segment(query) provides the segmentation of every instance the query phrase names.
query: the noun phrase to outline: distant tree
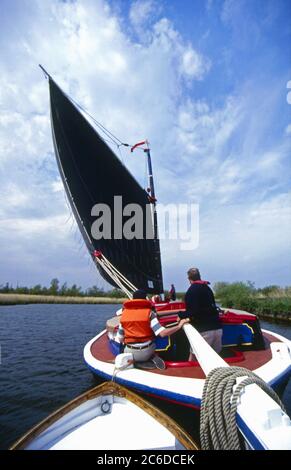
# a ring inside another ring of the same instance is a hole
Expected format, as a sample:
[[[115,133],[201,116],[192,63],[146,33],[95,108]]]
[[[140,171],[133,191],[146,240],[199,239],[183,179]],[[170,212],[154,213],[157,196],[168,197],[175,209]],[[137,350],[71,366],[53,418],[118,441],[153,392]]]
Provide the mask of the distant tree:
[[[86,290],[86,295],[91,297],[99,297],[105,295],[104,290],[99,288],[98,286],[94,285]]]
[[[242,308],[245,303],[246,299],[250,300],[256,292],[253,282],[247,281],[246,283],[242,282],[237,282],[231,283],[221,282],[214,284],[214,289],[216,298],[221,302],[223,306]]]
[[[50,287],[49,289],[49,293],[52,295],[56,295],[58,294],[59,286],[59,280],[57,278],[53,278],[51,281]]]
[[[79,296],[83,295],[81,287],[77,287],[76,283],[75,285],[74,283],[72,286],[67,289],[67,295],[70,296]]]
[[[124,293],[119,289],[117,288],[113,288],[115,289],[109,290],[106,294],[106,296],[112,298],[119,298],[124,297]]]
[[[217,296],[219,296],[219,293],[224,290],[228,285],[229,287],[229,283],[227,282],[219,281],[221,282],[216,282],[214,285],[214,291]]]
[[[177,300],[184,300],[185,296],[185,292],[176,292]]]
[[[5,285],[0,286],[2,287],[1,292],[4,293],[9,293],[11,290],[9,283],[10,282],[6,282]]]
[[[30,289],[28,287],[20,286],[16,286],[18,287],[14,289],[14,292],[18,294],[28,294],[30,293]]]
[[[264,296],[268,296],[273,294],[279,291],[280,287],[276,285],[270,285],[263,288],[258,289],[258,292],[264,295]]]
[[[59,295],[64,296],[68,295],[67,294],[68,286],[67,288],[67,284],[65,281],[65,284],[64,282],[59,290]]]
[[[30,290],[30,294],[34,295],[38,295],[42,294],[43,290],[42,286],[40,285],[42,284],[38,284],[33,287],[28,290]]]

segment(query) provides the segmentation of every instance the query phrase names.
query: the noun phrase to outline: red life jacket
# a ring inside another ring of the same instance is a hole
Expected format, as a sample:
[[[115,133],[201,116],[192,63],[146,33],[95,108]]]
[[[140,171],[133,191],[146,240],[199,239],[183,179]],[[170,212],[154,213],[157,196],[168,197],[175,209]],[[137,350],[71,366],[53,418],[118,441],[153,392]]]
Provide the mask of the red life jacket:
[[[150,301],[143,299],[132,299],[134,300],[129,300],[124,303],[124,308],[121,317],[120,322],[124,330],[124,340],[125,344],[134,343],[140,343],[155,339],[154,338],[154,334],[151,328],[150,323],[150,316],[152,308],[152,304]]]

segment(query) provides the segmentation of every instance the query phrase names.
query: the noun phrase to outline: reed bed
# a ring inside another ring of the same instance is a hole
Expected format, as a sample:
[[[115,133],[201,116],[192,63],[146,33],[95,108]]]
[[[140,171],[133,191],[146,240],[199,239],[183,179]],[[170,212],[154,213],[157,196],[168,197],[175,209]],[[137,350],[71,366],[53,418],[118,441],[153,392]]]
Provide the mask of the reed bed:
[[[38,295],[20,294],[0,293],[0,305],[7,305],[30,304],[119,304],[123,303],[127,299],[123,298],[95,297],[88,297],[84,296],[80,297],[76,296],[66,296]]]

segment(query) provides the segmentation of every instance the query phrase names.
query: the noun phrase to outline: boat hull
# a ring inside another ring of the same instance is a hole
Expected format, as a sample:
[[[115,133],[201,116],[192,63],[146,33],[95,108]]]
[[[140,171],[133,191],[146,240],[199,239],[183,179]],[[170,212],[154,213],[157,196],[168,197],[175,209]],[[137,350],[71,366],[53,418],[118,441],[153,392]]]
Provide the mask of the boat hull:
[[[205,376],[199,366],[193,367],[177,367],[169,368],[165,371],[150,370],[141,370],[136,368],[120,371],[116,374],[115,379],[120,384],[156,398],[164,400],[184,406],[199,409],[201,402]],[[281,352],[282,345],[290,346],[290,341],[277,334],[264,330],[263,334],[269,345],[265,351],[245,351],[243,361],[235,364],[239,366],[248,368],[258,375],[274,389],[282,394],[291,374],[291,358]],[[84,359],[87,366],[92,372],[104,380],[111,380],[114,373],[114,356],[111,351],[106,329],[91,340],[84,348]]]
[[[110,380],[114,375],[114,380],[141,393],[148,395],[155,399],[163,400],[181,406],[186,409],[193,408],[197,410],[201,407],[205,378],[205,374],[216,368],[225,368],[229,365],[217,354],[212,349],[191,325],[186,325],[184,329],[192,349],[202,363],[203,370],[197,365],[190,363],[188,367],[176,367],[169,367],[165,370],[143,370],[132,367],[117,371],[115,367],[115,358],[109,345],[113,338],[108,338],[106,330],[100,333],[87,344],[84,350],[85,362],[92,372],[105,380]],[[252,384],[241,394],[236,416],[237,424],[245,442],[245,447],[256,450],[289,449],[290,445],[289,439],[291,435],[290,420],[275,401],[256,384]],[[291,348],[290,341],[279,335],[263,330],[263,338],[266,346],[261,350],[250,350],[244,351],[243,359],[236,366],[242,367],[253,372],[271,387],[282,392],[291,372]],[[200,426],[196,423],[196,431]]]
[[[51,415],[17,441],[10,449],[15,450],[123,450],[136,449],[191,450],[199,448],[187,432],[172,419],[139,396],[115,383],[111,382],[100,385],[85,393]],[[127,433],[119,432],[123,429],[121,425],[126,422]],[[136,432],[137,422],[141,432]]]

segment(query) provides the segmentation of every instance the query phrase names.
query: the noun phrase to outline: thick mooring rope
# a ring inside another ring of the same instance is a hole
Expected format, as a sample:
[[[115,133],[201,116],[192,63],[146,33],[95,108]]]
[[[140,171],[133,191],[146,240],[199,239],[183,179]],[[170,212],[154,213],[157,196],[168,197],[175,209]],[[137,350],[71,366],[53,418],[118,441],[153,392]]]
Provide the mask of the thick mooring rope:
[[[205,381],[201,405],[200,430],[201,449],[206,450],[240,450],[244,449],[239,433],[236,422],[236,415],[238,403],[241,393],[245,386],[252,384],[256,384],[261,388],[285,411],[284,406],[278,396],[269,385],[254,373],[245,368],[237,367],[220,367],[212,370],[208,375]],[[247,376],[237,386],[233,393],[233,387],[236,385],[237,377]]]

